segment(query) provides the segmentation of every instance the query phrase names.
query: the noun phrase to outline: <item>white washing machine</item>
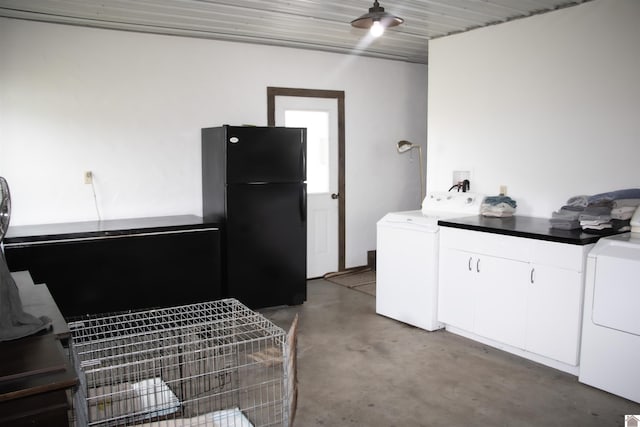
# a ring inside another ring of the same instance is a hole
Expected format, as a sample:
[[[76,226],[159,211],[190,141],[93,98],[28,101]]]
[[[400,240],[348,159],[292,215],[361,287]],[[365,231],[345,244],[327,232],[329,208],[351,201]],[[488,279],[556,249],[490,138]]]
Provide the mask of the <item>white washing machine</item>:
[[[579,381],[631,400],[640,403],[640,235],[632,232],[600,239],[588,255],[587,264],[579,377]]]
[[[439,231],[438,220],[442,218],[462,217],[479,214],[483,197],[475,193],[463,192],[436,192],[426,195],[421,210],[389,213],[377,222],[376,275],[376,312],[380,314],[429,331],[440,329],[444,326],[437,321]]]

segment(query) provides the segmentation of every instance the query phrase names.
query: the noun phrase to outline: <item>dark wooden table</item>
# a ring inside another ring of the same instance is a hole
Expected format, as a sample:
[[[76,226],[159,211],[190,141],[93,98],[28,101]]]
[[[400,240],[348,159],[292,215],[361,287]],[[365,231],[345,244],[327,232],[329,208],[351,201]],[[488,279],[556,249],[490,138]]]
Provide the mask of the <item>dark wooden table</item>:
[[[0,343],[0,426],[69,426],[69,416],[71,392],[78,382],[77,376],[69,360],[61,341],[69,338],[69,329],[45,284],[34,285],[27,272],[14,273],[25,311],[36,316],[45,315],[52,319],[53,326],[51,330],[24,338]]]

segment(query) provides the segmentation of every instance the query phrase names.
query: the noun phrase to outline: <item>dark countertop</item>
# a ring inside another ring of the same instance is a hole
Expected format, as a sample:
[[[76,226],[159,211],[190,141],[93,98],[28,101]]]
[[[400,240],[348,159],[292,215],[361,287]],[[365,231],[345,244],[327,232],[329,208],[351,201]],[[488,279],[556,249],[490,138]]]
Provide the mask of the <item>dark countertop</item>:
[[[550,223],[548,218],[543,218],[523,216],[503,217],[487,217],[480,215],[457,218],[451,218],[437,221],[440,226],[464,229],[526,238],[578,245],[585,245],[595,243],[604,235],[597,235],[585,233],[580,230],[561,230],[551,228]],[[605,235],[620,234],[617,232],[611,232]]]
[[[13,244],[29,242],[70,239],[125,235],[156,232],[218,227],[221,224],[204,221],[201,217],[193,215],[182,215],[178,216],[170,216],[124,219],[62,223],[16,226],[10,226],[4,239],[4,244]]]

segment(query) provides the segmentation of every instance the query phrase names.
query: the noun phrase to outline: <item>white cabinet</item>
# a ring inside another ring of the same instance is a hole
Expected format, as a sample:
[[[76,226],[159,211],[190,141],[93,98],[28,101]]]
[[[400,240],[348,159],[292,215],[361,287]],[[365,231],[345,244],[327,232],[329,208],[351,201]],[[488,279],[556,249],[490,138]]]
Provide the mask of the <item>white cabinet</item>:
[[[539,354],[573,365],[577,365],[579,358],[579,347],[582,315],[584,280],[581,272],[538,264],[531,264],[531,276],[527,294],[526,350]]]
[[[476,261],[477,269],[476,273],[478,280],[474,328],[475,333],[491,339],[518,347],[523,347],[525,338],[522,332],[525,328],[527,300],[523,281],[513,279],[520,277],[526,277],[528,269],[528,263],[484,255],[479,255]]]
[[[441,246],[439,276],[439,320],[444,323],[494,341],[575,366],[578,362],[583,293],[583,272],[585,256],[592,245],[574,245],[445,227],[441,227]]]
[[[440,254],[438,301],[438,320],[443,323],[455,326],[465,330],[473,330],[476,294],[475,277],[475,271],[473,267],[474,254],[441,246]]]
[[[527,263],[515,261],[449,248],[442,248],[440,259],[439,298],[439,321],[502,342],[516,343],[523,342],[523,336],[521,332],[525,326],[525,313],[526,309],[525,290],[521,284],[514,283],[513,278],[526,273]]]

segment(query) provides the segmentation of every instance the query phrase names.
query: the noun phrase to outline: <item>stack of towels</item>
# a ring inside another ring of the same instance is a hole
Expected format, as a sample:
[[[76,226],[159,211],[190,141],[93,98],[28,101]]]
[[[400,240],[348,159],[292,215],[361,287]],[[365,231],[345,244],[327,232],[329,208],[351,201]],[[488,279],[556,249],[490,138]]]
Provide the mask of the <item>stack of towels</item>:
[[[552,214],[551,223],[552,228],[569,230],[581,228],[585,232],[592,234],[609,234],[613,232],[622,232],[630,230],[630,220],[640,203],[640,189],[625,189],[588,196],[575,196],[569,199],[565,205]]]
[[[589,196],[585,195],[572,196],[567,200],[566,204],[562,206],[559,210],[552,213],[551,224],[551,228],[567,230],[580,229],[581,227],[579,218],[588,204]]]
[[[481,205],[480,212],[482,216],[501,217],[510,217],[514,215],[517,205],[516,201],[507,196],[500,195],[498,196],[489,196],[484,199]]]

